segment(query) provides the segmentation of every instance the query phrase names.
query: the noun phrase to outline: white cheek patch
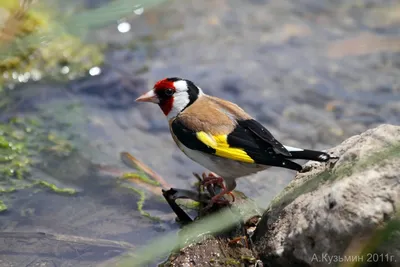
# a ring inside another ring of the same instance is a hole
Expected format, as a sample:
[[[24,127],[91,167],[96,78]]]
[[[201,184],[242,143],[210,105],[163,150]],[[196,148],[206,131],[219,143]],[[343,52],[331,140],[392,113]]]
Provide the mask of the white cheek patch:
[[[188,93],[186,91],[182,92],[183,91],[177,91],[174,95],[174,100],[173,105],[171,110],[168,114],[167,116],[168,120],[177,116],[189,103],[190,102]]]
[[[188,86],[186,81],[182,80],[174,82],[174,86],[177,92],[181,92],[186,91],[188,90]]]

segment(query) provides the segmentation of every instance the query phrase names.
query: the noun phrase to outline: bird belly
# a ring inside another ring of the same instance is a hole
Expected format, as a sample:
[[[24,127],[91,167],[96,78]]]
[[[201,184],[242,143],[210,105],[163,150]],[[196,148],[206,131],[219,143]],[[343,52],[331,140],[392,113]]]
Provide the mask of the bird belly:
[[[231,179],[235,179],[240,177],[249,175],[264,170],[268,168],[268,166],[257,164],[242,162],[220,157],[209,154],[199,151],[190,149],[185,146],[179,142],[178,145],[181,150],[191,159],[211,171],[214,172],[222,177],[227,180]]]

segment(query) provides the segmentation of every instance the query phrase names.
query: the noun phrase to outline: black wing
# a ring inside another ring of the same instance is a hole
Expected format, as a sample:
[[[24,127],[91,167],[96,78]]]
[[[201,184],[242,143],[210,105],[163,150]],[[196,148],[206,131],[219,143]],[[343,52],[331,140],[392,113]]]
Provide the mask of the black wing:
[[[238,125],[243,128],[250,130],[252,133],[265,142],[271,146],[276,153],[286,156],[290,157],[291,153],[279,142],[275,139],[271,133],[262,125],[257,121],[253,119],[249,119],[251,120],[246,120],[238,121]]]
[[[287,168],[299,171],[303,168],[298,164],[287,159],[286,157],[291,157],[291,155],[282,144],[277,141],[268,130],[255,120],[251,119],[251,120],[240,120],[233,132],[228,135],[228,142],[230,146],[243,148],[249,156],[255,160],[255,162],[260,164]]]
[[[188,128],[182,121],[177,118],[172,122],[171,127],[172,131],[181,143],[187,147],[191,149],[200,151],[211,154],[215,154],[216,150],[208,146],[199,140],[196,135],[196,132]]]
[[[302,168],[299,164],[292,162],[284,157],[291,154],[260,124],[252,120],[242,120],[244,121],[239,121],[234,130],[226,136],[226,141],[230,148],[238,148],[243,150],[255,163],[264,165],[282,167],[300,171]],[[186,127],[184,123],[178,119],[175,119],[171,124],[172,131],[182,144],[189,148],[211,154],[216,154],[216,150],[198,139],[196,132]]]

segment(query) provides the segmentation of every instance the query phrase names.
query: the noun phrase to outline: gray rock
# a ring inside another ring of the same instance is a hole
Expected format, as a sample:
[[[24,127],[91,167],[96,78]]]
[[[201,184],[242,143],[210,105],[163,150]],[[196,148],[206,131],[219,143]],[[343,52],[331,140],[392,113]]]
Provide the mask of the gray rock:
[[[357,255],[366,244],[370,246],[377,229],[396,216],[400,200],[400,127],[386,124],[352,137],[336,147],[329,150],[329,152],[340,157],[337,162],[329,163],[308,162],[304,171],[297,174],[294,180],[271,203],[258,225],[253,237],[255,248],[263,262],[271,263],[271,266],[328,266],[330,258],[336,265],[343,255]],[[400,262],[399,247],[395,244],[391,246],[385,246],[383,253],[387,253],[391,257],[385,266],[397,266],[395,261]],[[378,259],[375,266],[383,266],[384,259]],[[371,251],[377,251],[376,243]],[[366,263],[368,259],[365,254],[363,259]]]

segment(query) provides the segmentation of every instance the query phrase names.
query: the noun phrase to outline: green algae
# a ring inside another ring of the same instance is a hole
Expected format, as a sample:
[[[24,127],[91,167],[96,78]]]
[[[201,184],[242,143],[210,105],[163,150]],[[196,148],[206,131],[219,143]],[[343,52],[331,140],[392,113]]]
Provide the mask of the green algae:
[[[130,179],[134,180],[136,179],[147,184],[158,187],[162,184],[154,177],[153,171],[147,166],[140,162],[127,152],[121,152],[121,159],[124,164],[128,167],[132,169],[136,170],[136,172],[127,172],[122,174],[120,178],[122,180],[130,180]],[[146,196],[145,191],[142,190],[130,185],[123,184],[124,187],[129,189],[133,191],[140,196],[137,202],[138,211],[144,216],[149,218],[153,220],[160,221],[160,218],[152,216],[147,212],[146,213],[143,209],[144,202],[145,204]],[[165,202],[165,200],[162,196],[155,195],[154,198],[155,200]]]
[[[151,215],[148,212],[144,211],[143,207],[146,200],[146,194],[144,190],[135,187],[131,185],[124,184],[120,184],[123,185],[121,186],[132,191],[139,196],[139,198],[137,202],[137,209],[140,213],[143,216],[151,219],[156,221],[160,221],[161,219],[157,217]],[[145,173],[141,170],[139,169],[137,173],[131,172],[124,173],[124,174],[119,178],[123,180],[132,179],[139,179],[139,180],[151,185],[157,186],[161,185],[156,181],[152,179]]]
[[[137,206],[138,210],[143,216],[150,217],[150,215],[149,213],[144,211],[143,208],[146,196],[144,191],[139,189],[132,186],[125,185],[122,187],[124,187],[133,191],[137,194],[139,195],[139,199],[137,202]]]
[[[14,102],[10,92],[17,84],[40,80],[65,81],[78,78],[88,73],[91,68],[102,65],[104,57],[103,53],[105,46],[83,41],[82,34],[86,35],[89,26],[97,25],[105,19],[102,15],[106,14],[109,21],[117,20],[120,15],[110,12],[109,5],[94,11],[88,10],[84,12],[73,12],[62,14],[41,4],[20,4],[26,2],[17,0],[9,0],[0,2],[0,112],[13,106]],[[59,108],[49,108],[38,112],[40,117],[31,118],[18,118],[5,122],[0,122],[0,129],[4,128],[0,141],[0,197],[18,190],[36,186],[49,189],[56,193],[67,194],[75,193],[74,189],[63,189],[38,177],[32,177],[32,170],[39,164],[43,163],[42,153],[50,153],[57,157],[69,157],[74,148],[66,135],[56,131],[50,131],[46,129],[56,129],[61,123],[49,127],[47,122],[48,116],[57,122],[64,121],[62,127],[75,126],[75,121],[66,122],[65,117],[74,120],[81,117],[71,115],[72,109],[59,113]],[[131,189],[139,194],[138,209],[143,216],[152,217],[147,213],[143,211],[145,196],[144,191]],[[159,186],[158,182],[150,179],[145,175],[140,173],[132,175],[144,182],[152,185]],[[124,14],[133,13],[119,3],[114,6]],[[132,6],[132,1],[126,2],[124,6]],[[128,173],[124,178],[130,178]],[[62,119],[56,117],[62,115]]]
[[[42,6],[39,10],[38,5],[21,7],[18,0],[11,0],[6,3],[0,3],[0,25],[4,25],[0,30],[0,74],[0,89],[6,85],[21,83],[31,80],[36,81],[42,79],[49,79],[59,81],[73,79],[81,76],[87,73],[92,67],[101,65],[103,61],[103,57],[102,48],[98,45],[90,44],[82,42],[78,37],[68,33],[60,24],[62,20],[62,16]]]
[[[241,258],[242,261],[249,263],[255,263],[257,260],[255,257],[242,255]]]
[[[176,203],[180,206],[188,209],[195,210],[199,210],[201,208],[202,204],[199,202],[189,199],[176,199]]]
[[[61,194],[73,195],[76,194],[76,190],[72,188],[62,188],[58,187],[55,185],[43,180],[41,180],[35,182],[35,185],[38,185],[52,190],[53,192]]]
[[[225,265],[227,265],[240,266],[241,264],[241,262],[235,259],[231,258],[227,258],[225,261]]]
[[[47,140],[49,141],[49,145],[45,148],[46,150],[54,152],[57,156],[61,157],[65,157],[70,155],[73,150],[73,145],[68,141],[54,133],[49,133],[47,136]]]
[[[33,175],[33,170],[37,164],[41,163],[41,156],[45,153],[50,153],[54,156],[62,158],[68,156],[74,148],[68,140],[60,136],[54,131],[49,130],[57,127],[57,124],[52,125],[48,119],[47,123],[39,118],[28,116],[24,117],[15,117],[11,118],[6,122],[0,123],[0,196],[3,205],[8,196],[16,191],[33,187],[46,188],[56,193],[70,195],[75,193],[75,189],[65,188],[61,188],[51,183]]]
[[[149,213],[145,211],[143,209],[146,198],[146,195],[144,191],[133,186],[127,185],[123,185],[121,186],[132,191],[136,193],[139,197],[138,201],[136,202],[137,204],[137,209],[140,213],[143,216],[155,221],[160,221],[162,220],[158,217],[153,216]]]
[[[135,187],[131,185],[123,184],[121,186],[132,191],[139,196],[139,198],[137,202],[136,201],[137,208],[141,215],[155,221],[160,221],[161,219],[157,217],[151,215],[147,212],[143,210],[143,207],[146,200],[146,194],[144,190]],[[158,186],[161,184],[157,181],[156,181],[151,178],[137,166],[134,168],[138,170],[138,172],[128,172],[121,175],[120,179],[125,180],[134,179],[138,179],[143,182],[151,185]],[[130,168],[132,165],[129,164]],[[164,201],[164,199],[161,200]]]
[[[159,186],[160,184],[159,182],[154,180],[150,178],[143,172],[136,173],[130,172],[126,173],[124,173],[121,178],[124,179],[130,179],[135,178],[133,179],[138,179],[148,184],[156,186]]]
[[[30,167],[33,159],[29,156],[29,152],[27,148],[27,128],[15,121],[11,121],[7,124],[0,124],[0,175],[3,177],[12,177],[18,179],[23,179],[25,175],[29,173]]]
[[[52,178],[46,179],[48,172],[48,168],[56,162],[63,163],[57,168],[66,169],[70,168],[68,163],[69,159],[76,157],[77,147],[81,142],[85,142],[82,136],[74,134],[79,126],[85,122],[82,116],[81,106],[76,103],[57,102],[54,104],[46,104],[39,107],[38,116],[21,116],[11,118],[0,125],[3,140],[0,146],[4,148],[6,152],[4,156],[9,160],[0,163],[1,168],[5,175],[0,175],[0,199],[3,199],[7,204],[9,193],[25,189],[46,190],[59,194],[67,195],[74,195],[77,191],[72,188],[67,188],[59,187],[52,182]],[[135,168],[136,172],[125,173],[118,182],[124,188],[126,188],[138,195],[137,208],[141,215],[155,221],[160,221],[160,219],[151,215],[144,210],[144,205],[148,195],[134,184],[125,185],[130,177],[150,185],[155,186],[159,186],[159,182],[155,181],[140,169]],[[42,175],[36,172],[36,167],[43,168],[43,163],[46,170]],[[65,180],[59,176],[59,172],[50,173],[50,176],[57,177],[58,180]],[[26,159],[26,164],[20,164],[20,158]],[[74,169],[76,163],[72,163]],[[156,196],[157,200],[162,197]],[[13,165],[19,167],[14,169]],[[16,173],[20,173],[17,178]],[[11,164],[16,161],[14,165]]]
[[[0,201],[0,213],[6,211],[8,208],[1,199]]]

